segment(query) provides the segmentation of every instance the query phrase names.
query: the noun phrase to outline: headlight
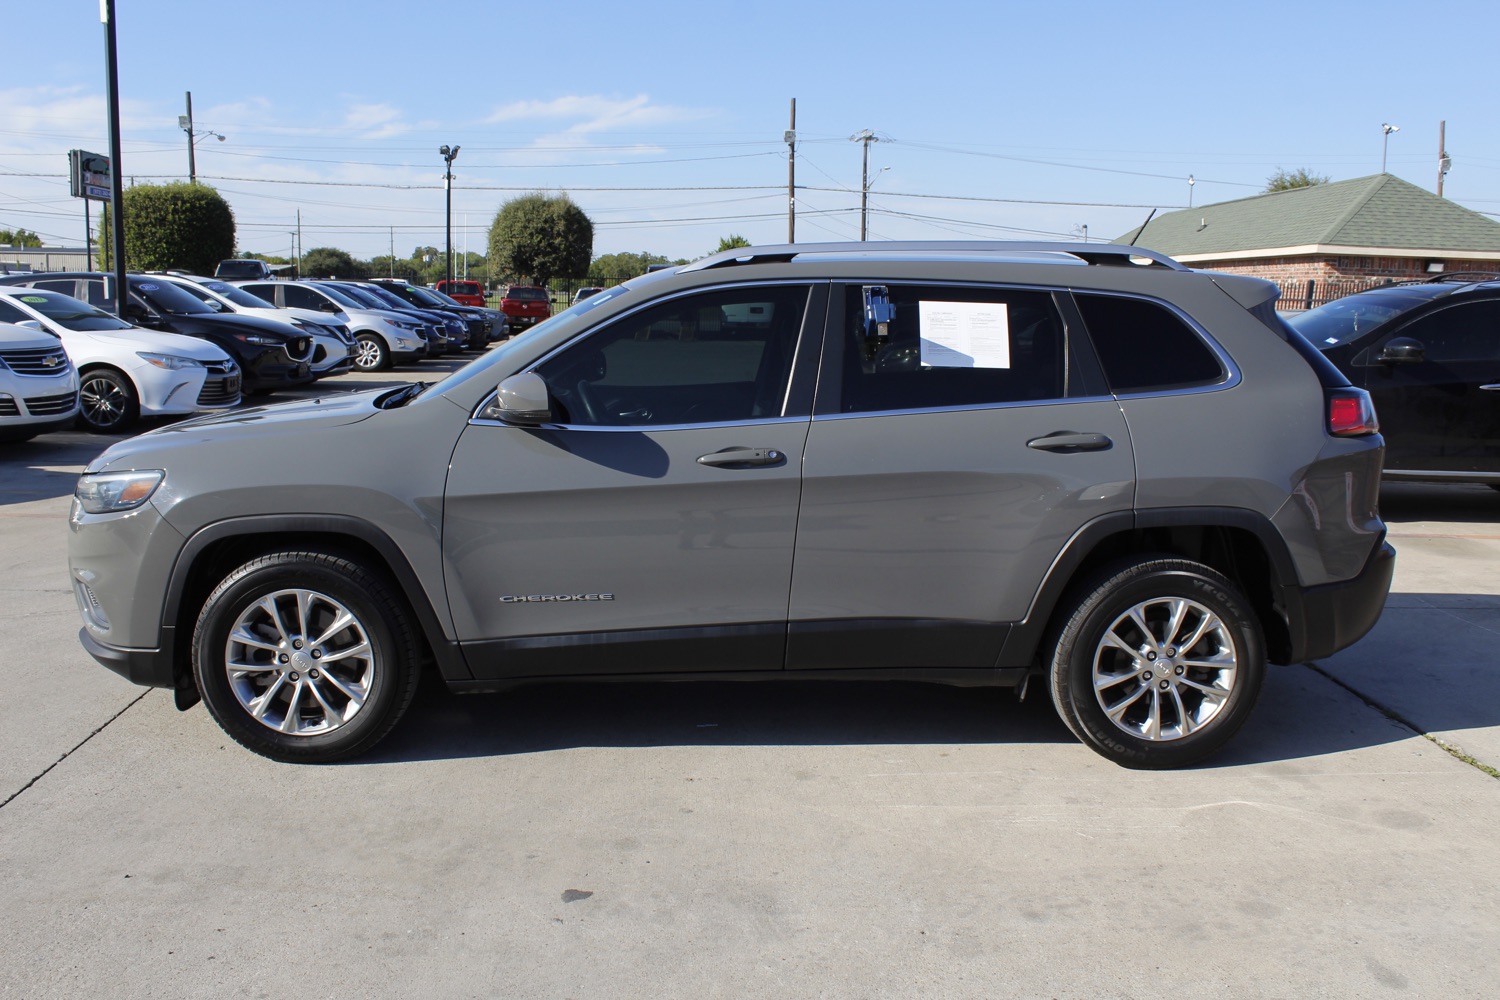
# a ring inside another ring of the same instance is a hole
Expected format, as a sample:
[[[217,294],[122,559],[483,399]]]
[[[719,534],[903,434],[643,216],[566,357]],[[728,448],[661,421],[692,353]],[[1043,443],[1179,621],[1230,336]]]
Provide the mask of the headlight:
[[[283,339],[271,336],[255,334],[241,333],[235,333],[231,335],[236,339],[246,343],[264,346],[283,346],[285,342]]]
[[[394,320],[394,325],[402,329],[418,331],[422,328],[420,323],[403,320]]]
[[[110,513],[134,509],[145,503],[164,479],[165,472],[159,469],[88,474],[81,476],[75,488],[75,497],[84,511],[93,514]]]
[[[204,367],[202,362],[190,358],[144,352],[137,352],[137,356],[156,367],[168,370],[178,370]]]

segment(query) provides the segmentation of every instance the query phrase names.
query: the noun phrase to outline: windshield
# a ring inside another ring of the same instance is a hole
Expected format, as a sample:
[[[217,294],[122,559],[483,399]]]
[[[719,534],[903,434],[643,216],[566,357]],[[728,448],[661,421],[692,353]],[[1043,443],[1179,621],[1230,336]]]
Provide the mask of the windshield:
[[[351,300],[351,304],[356,308],[370,309],[371,308],[387,310],[391,308],[389,304],[368,293],[365,289],[353,286],[324,284],[320,286],[336,297],[341,294],[344,298]]]
[[[1336,300],[1302,314],[1288,317],[1288,323],[1318,348],[1326,348],[1347,342],[1370,331],[1389,320],[1450,290],[1441,284],[1410,286],[1360,293]]]
[[[348,293],[344,288],[320,283],[316,286],[328,296],[346,308],[367,309],[372,307]]]
[[[234,285],[222,282],[207,282],[202,286],[234,304],[247,308],[275,308],[273,304]]]
[[[460,304],[447,296],[426,288],[414,286],[408,286],[409,291],[418,301],[436,307],[441,308]]]
[[[164,281],[154,281],[147,279],[131,279],[129,284],[130,290],[145,298],[152,307],[163,313],[178,315],[216,314],[221,311],[212,307],[174,284]]]
[[[85,332],[96,332],[132,329],[131,325],[78,299],[59,293],[29,289],[25,293],[6,297],[25,304],[33,311],[70,330]]]

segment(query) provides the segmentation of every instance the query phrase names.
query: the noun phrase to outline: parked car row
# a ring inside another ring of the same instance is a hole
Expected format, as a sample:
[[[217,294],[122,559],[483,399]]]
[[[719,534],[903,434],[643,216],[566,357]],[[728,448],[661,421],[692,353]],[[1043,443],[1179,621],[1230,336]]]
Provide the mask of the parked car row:
[[[126,430],[142,416],[167,416],[233,408],[245,394],[262,395],[355,370],[373,371],[465,349],[480,350],[509,333],[503,314],[462,304],[436,291],[400,282],[226,280],[176,272],[129,273],[123,315],[116,315],[113,273],[59,272],[0,275],[0,380],[0,439],[20,439],[74,424],[108,434]]]

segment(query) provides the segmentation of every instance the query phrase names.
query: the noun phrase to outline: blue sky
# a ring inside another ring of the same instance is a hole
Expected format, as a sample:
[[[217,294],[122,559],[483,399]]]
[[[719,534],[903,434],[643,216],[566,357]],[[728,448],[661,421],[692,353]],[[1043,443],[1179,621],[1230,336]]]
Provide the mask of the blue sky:
[[[197,172],[233,205],[243,250],[288,254],[299,208],[305,248],[335,245],[363,257],[443,243],[442,144],[463,146],[454,166],[454,249],[483,250],[487,228],[502,201],[528,190],[566,191],[596,222],[595,254],[635,250],[694,258],[735,232],[760,245],[786,240],[788,102],[797,99],[798,242],[857,239],[861,148],[849,136],[873,130],[870,231],[876,239],[1033,238],[1112,238],[1142,222],[1152,207],[1167,210],[1194,205],[1254,195],[1277,168],[1304,168],[1341,180],[1380,172],[1383,122],[1401,127],[1389,137],[1388,172],[1433,190],[1441,119],[1454,165],[1444,195],[1473,210],[1500,214],[1500,146],[1493,69],[1500,5],[1488,1],[1429,16],[1406,2],[1108,3],[827,2],[506,4],[466,0],[441,3],[117,0],[125,175],[143,183],[187,176],[186,137],[176,123],[191,90],[196,128],[225,134],[198,142]],[[0,228],[27,227],[62,245],[83,242],[83,203],[68,196],[67,150],[108,152],[99,0],[3,1],[7,72],[0,84]]]

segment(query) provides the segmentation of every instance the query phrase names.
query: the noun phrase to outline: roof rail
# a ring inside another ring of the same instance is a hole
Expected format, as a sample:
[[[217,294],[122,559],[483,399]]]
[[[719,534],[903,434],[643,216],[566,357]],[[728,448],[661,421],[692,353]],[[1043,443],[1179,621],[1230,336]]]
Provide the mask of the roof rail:
[[[679,273],[734,266],[788,262],[825,256],[886,256],[909,259],[950,255],[1011,257],[1035,255],[1037,261],[1080,262],[1091,265],[1160,267],[1185,271],[1190,269],[1158,251],[1116,244],[1022,241],[892,241],[775,245],[727,250],[680,267]]]

